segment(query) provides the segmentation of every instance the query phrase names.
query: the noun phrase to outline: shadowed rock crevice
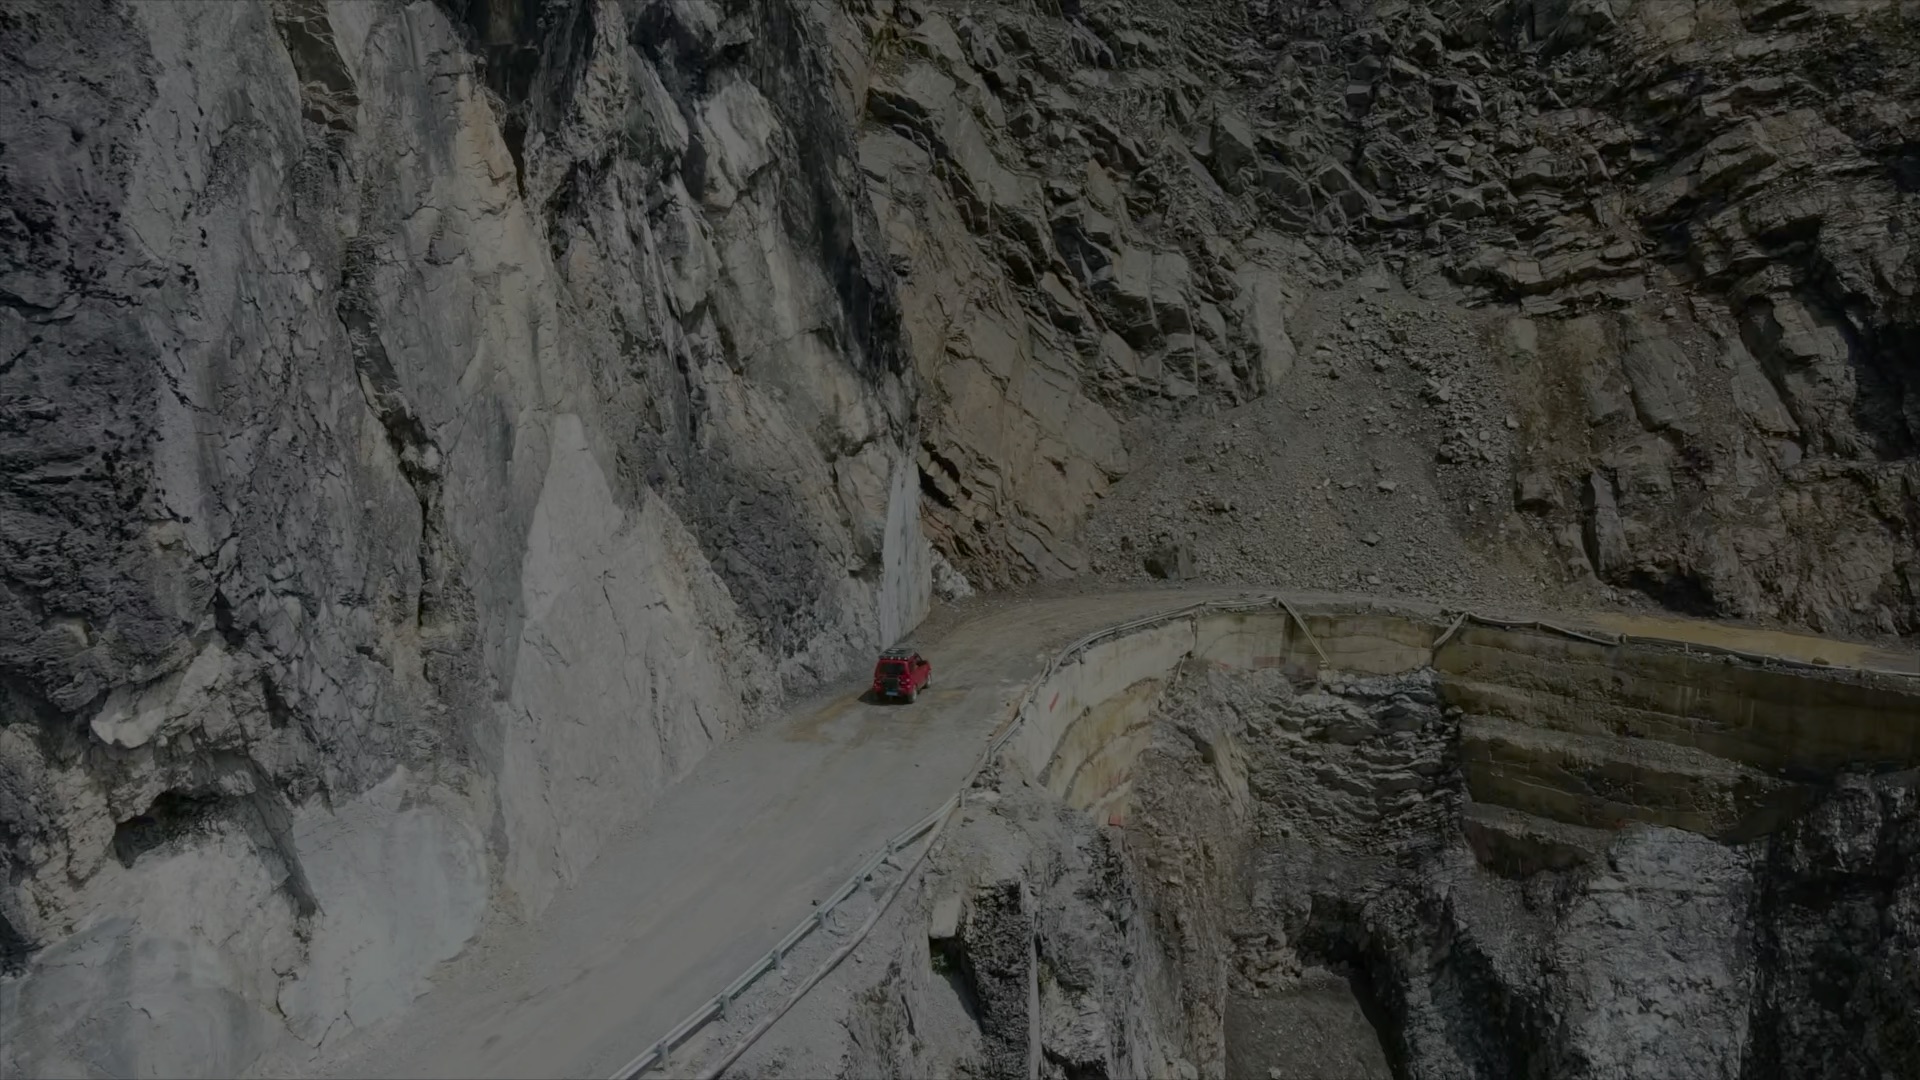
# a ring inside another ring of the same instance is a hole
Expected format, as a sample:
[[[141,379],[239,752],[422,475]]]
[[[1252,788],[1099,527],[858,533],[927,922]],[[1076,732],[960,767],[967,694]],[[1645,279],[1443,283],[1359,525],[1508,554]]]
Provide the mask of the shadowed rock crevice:
[[[196,793],[168,791],[161,793],[145,811],[117,823],[113,839],[113,853],[122,865],[131,868],[141,855],[162,845],[188,836],[211,817],[231,810],[227,799],[216,792]]]
[[[33,951],[32,945],[13,925],[4,913],[0,913],[0,975],[16,976],[22,973]]]
[[[420,588],[415,620],[422,628],[435,618],[445,590],[451,586],[441,505],[443,453],[409,402],[381,336],[377,320],[377,306],[367,293],[374,287],[368,275],[368,264],[377,259],[373,243],[349,243],[343,261],[344,270],[337,313],[346,333],[363,398],[385,433],[386,440],[418,504],[420,520],[418,559]]]
[[[486,85],[503,103],[500,133],[514,164],[519,194],[526,196],[526,144],[530,131],[548,128],[565,116],[594,45],[597,28],[592,0],[435,0],[463,32],[481,62]]]
[[[356,85],[338,50],[324,0],[281,0],[274,8],[274,24],[288,52],[300,81],[305,118],[343,137],[354,130],[354,114],[360,104]]]
[[[746,61],[757,85],[763,87],[789,134],[797,168],[783,174],[787,184],[781,202],[787,231],[827,267],[839,308],[837,323],[845,327],[832,344],[871,376],[906,373],[914,360],[905,341],[894,273],[876,258],[877,228],[865,186],[851,172],[857,157],[853,118],[847,117],[831,91],[836,75],[827,61],[829,47],[819,38],[825,29],[792,0],[751,0],[744,11],[749,24],[755,28],[756,42]]]

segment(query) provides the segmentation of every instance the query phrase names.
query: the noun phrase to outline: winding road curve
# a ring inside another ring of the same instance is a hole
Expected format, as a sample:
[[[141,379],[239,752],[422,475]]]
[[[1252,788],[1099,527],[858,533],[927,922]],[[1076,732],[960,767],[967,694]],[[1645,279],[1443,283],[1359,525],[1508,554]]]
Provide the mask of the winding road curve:
[[[609,846],[576,885],[529,927],[494,935],[437,975],[435,987],[389,1030],[333,1070],[335,1076],[450,1077],[568,1077],[609,1075],[751,964],[899,829],[937,808],[964,780],[990,737],[1055,650],[1090,631],[1202,601],[1245,595],[1240,588],[1181,588],[1027,602],[981,614],[922,644],[935,666],[933,686],[910,708],[862,703],[863,680],[828,702],[795,713],[715,751],[660,800],[632,832]],[[1594,627],[1678,637],[1842,664],[1867,663],[1891,654],[1822,639],[1675,620],[1642,620],[1629,628],[1613,616],[1581,620]]]
[[[911,708],[863,703],[864,678],[842,694],[717,749],[657,802],[637,828],[607,848],[572,890],[553,903],[533,925],[486,943],[438,974],[435,987],[387,1032],[331,1071],[336,1076],[449,1077],[569,1077],[609,1075],[751,964],[896,832],[936,808],[965,780],[990,737],[1055,650],[1091,630],[1203,600],[1239,596],[1244,590],[1215,588],[1148,591],[1034,602],[997,610],[961,623],[937,640],[919,639],[934,664],[933,684]]]

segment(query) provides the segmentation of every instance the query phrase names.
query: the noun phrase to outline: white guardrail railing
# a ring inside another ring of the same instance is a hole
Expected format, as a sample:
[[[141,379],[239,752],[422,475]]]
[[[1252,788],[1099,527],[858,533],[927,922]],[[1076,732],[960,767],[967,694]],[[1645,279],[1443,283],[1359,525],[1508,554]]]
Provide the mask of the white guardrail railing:
[[[794,992],[785,1003],[700,1075],[704,1078],[717,1077],[853,949],[879,919],[956,810],[983,769],[992,762],[1021,727],[1028,710],[1045,683],[1065,664],[1093,645],[1110,638],[1209,611],[1251,610],[1278,605],[1290,607],[1278,596],[1262,595],[1238,600],[1203,601],[1098,630],[1080,638],[1053,655],[1016,704],[1010,722],[992,738],[983,755],[953,796],[920,821],[894,837],[772,948],[723,989],[612,1075],[614,1080],[633,1080],[668,1063],[674,1051],[711,1023],[726,1018],[733,1004],[769,973],[781,971],[786,957],[830,918],[834,910],[899,854],[926,837],[928,843],[911,865],[901,866],[902,875],[860,929]]]
[[[1202,601],[1093,631],[1055,653],[1029,685],[1003,730],[993,736],[981,758],[953,796],[921,820],[894,837],[780,941],[727,986],[614,1074],[612,1080],[632,1080],[668,1064],[673,1053],[709,1024],[727,1018],[733,1005],[766,975],[783,970],[785,961],[810,934],[826,925],[834,910],[898,856],[924,838],[927,843],[910,863],[897,865],[901,874],[860,928],[773,1011],[700,1074],[702,1080],[715,1080],[863,941],[922,861],[979,776],[1018,731],[1045,684],[1060,668],[1100,641],[1211,612],[1251,611],[1278,606],[1288,614],[1323,663],[1328,661],[1305,620],[1280,594],[1248,593],[1237,599]],[[1576,630],[1540,620],[1509,620],[1461,612],[1431,647],[1436,654],[1467,622],[1507,629],[1536,629],[1600,645],[1650,644],[1724,655],[1752,662],[1782,664],[1797,668],[1915,678],[1920,672],[1812,663],[1795,658],[1668,638]]]

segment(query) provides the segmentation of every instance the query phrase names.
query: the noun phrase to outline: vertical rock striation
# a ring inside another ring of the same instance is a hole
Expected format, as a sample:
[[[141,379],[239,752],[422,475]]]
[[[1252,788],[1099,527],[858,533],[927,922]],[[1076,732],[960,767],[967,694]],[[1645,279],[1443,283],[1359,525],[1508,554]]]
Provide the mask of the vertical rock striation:
[[[494,908],[522,917],[538,912],[654,794],[773,705],[909,629],[924,615],[932,567],[919,527],[911,364],[845,107],[830,98],[826,40],[807,4],[477,0],[411,4],[35,2],[0,13],[0,223],[0,739],[0,954],[7,976],[3,1068],[10,1071],[233,1075],[287,1037],[324,1050],[400,1010]]]

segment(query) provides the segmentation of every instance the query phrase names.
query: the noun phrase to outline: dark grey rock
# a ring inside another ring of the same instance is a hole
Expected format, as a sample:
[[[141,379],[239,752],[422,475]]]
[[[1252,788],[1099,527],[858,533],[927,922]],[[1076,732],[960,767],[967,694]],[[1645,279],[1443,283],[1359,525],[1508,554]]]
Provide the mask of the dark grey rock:
[[[1193,576],[1194,564],[1191,550],[1186,545],[1174,544],[1161,547],[1145,556],[1143,564],[1147,572],[1154,577],[1165,580],[1182,580]]]

